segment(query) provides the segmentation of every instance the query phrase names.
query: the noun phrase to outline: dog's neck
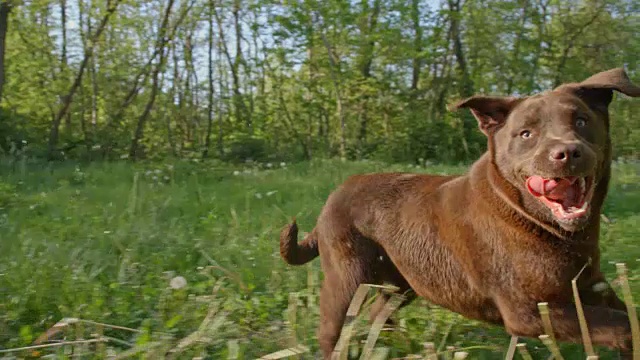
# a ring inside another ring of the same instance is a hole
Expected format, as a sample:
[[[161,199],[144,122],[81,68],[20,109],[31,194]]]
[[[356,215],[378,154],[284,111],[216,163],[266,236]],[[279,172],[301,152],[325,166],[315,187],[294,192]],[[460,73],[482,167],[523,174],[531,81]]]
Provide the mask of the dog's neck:
[[[473,186],[478,188],[478,192],[484,202],[491,204],[494,211],[498,212],[500,217],[511,219],[527,231],[536,234],[538,237],[545,238],[551,241],[555,240],[568,241],[577,235],[584,232],[584,230],[575,233],[569,232],[554,224],[549,224],[538,219],[529,212],[523,204],[522,195],[520,191],[512,184],[504,178],[498,169],[489,152],[487,152],[473,165],[469,175]],[[600,206],[592,208],[599,213]],[[599,214],[592,214],[591,216],[599,217]]]

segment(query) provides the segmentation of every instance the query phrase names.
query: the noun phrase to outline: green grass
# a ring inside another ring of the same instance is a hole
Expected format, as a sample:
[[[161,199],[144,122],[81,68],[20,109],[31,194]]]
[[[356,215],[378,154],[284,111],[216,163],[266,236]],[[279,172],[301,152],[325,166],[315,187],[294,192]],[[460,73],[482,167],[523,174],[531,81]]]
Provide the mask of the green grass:
[[[159,340],[169,349],[198,329],[208,312],[212,323],[203,342],[188,345],[182,355],[194,356],[204,351],[209,358],[226,358],[229,340],[238,340],[241,358],[254,358],[291,346],[291,336],[285,323],[290,292],[300,293],[296,324],[296,337],[312,350],[302,358],[313,358],[317,351],[315,333],[318,322],[317,285],[307,286],[308,275],[320,279],[318,260],[305,267],[286,266],[278,255],[278,232],[295,215],[303,231],[310,231],[328,194],[349,175],[364,172],[398,170],[437,173],[461,173],[466,168],[445,166],[414,167],[367,162],[316,161],[296,165],[266,164],[235,167],[214,163],[177,162],[170,164],[146,164],[110,163],[47,165],[26,162],[0,164],[0,350],[27,345],[65,316],[139,329],[141,333],[107,329],[105,335],[124,340],[131,345],[109,343],[117,352]],[[471,347],[469,359],[502,359],[510,338],[503,330],[468,320],[420,300],[396,314],[407,331],[383,332],[377,344],[392,347],[391,357],[421,352],[425,341],[462,348]],[[627,262],[635,298],[640,298],[640,284],[638,267],[640,231],[640,165],[617,163],[605,213],[614,222],[602,228],[603,268],[610,280],[615,277],[615,262]],[[530,340],[527,347],[535,358],[546,358],[547,351],[538,340]],[[584,358],[582,347],[562,345],[565,359]],[[176,290],[169,286],[171,278],[182,275],[188,284]],[[354,338],[364,341],[369,325],[359,324]],[[613,358],[600,348],[602,359]]]

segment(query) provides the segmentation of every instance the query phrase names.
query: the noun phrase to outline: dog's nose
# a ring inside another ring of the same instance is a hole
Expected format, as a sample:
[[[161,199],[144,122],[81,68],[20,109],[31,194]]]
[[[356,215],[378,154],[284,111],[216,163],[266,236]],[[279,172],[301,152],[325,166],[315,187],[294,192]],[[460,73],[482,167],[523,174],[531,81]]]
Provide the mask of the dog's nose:
[[[581,152],[577,145],[573,144],[568,145],[562,145],[554,147],[551,151],[549,157],[554,162],[566,162],[570,160],[578,159],[582,156]]]

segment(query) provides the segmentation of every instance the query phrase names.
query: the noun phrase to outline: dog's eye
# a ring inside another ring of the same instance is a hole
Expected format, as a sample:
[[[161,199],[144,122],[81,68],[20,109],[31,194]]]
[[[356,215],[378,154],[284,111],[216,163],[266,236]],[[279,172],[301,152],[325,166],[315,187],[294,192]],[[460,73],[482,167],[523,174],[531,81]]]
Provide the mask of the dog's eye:
[[[579,118],[577,118],[575,124],[576,127],[581,128],[587,125],[586,119],[585,119],[581,117]]]
[[[524,130],[520,132],[520,136],[525,139],[530,138],[531,136],[531,132],[528,130]]]

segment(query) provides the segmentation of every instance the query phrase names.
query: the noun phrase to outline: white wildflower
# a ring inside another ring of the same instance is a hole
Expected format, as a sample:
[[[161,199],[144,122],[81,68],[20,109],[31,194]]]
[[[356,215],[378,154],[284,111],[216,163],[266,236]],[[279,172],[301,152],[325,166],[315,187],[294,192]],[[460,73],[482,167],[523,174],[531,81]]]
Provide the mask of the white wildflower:
[[[177,277],[173,277],[170,282],[170,287],[173,289],[180,289],[186,287],[187,283],[186,279],[184,277],[180,276],[175,276]]]

